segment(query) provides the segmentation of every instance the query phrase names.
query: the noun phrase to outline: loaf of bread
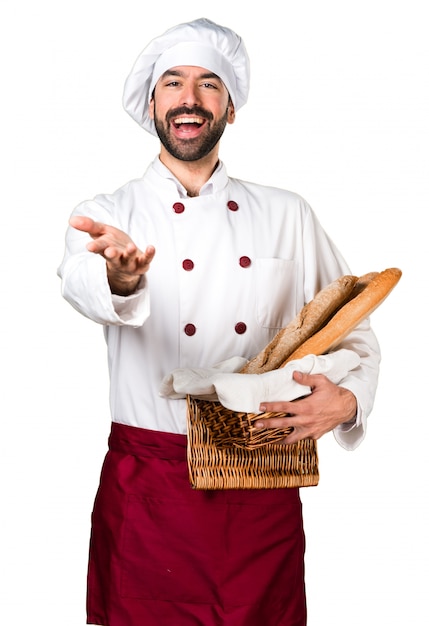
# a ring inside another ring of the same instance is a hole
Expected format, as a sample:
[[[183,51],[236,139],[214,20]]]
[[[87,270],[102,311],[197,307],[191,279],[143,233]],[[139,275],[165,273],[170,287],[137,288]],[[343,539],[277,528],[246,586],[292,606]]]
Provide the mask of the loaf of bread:
[[[364,275],[360,276],[357,280],[349,297],[349,301],[355,297],[365,289],[368,285],[380,272],[371,272]]]
[[[342,305],[349,300],[355,287],[359,281],[357,276],[346,275],[339,278],[318,292],[314,298],[302,308],[298,315],[285,327],[279,331],[271,342],[255,358],[248,362],[241,372],[250,374],[267,372],[278,368],[285,360],[291,354],[322,327]]]
[[[381,272],[368,274],[362,277],[355,283],[355,294],[340,308],[322,328],[304,342],[294,351],[287,356],[281,366],[285,365],[290,361],[301,358],[310,354],[321,355],[336,347],[357,325],[371,314],[386,298],[401,278],[402,272],[397,268],[390,268]]]

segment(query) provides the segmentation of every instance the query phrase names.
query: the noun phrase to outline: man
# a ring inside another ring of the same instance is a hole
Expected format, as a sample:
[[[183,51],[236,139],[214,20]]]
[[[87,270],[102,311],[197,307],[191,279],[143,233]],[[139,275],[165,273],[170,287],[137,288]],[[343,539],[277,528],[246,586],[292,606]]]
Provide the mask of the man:
[[[220,137],[247,99],[250,67],[244,44],[235,32],[204,19],[175,27],[153,40],[138,58],[125,84],[124,107],[135,120],[161,140],[160,153],[141,179],[132,181],[111,195],[101,195],[77,207],[70,220],[64,259],[59,271],[63,284],[63,295],[79,312],[104,326],[111,383],[112,429],[93,514],[88,584],[88,623],[110,626],[304,626],[306,619],[304,572],[304,537],[298,489],[195,491],[190,488],[186,460],[186,400],[161,397],[159,390],[164,377],[178,367],[207,367],[233,356],[252,358],[323,287],[350,270],[305,201],[294,193],[230,179],[218,157]],[[296,380],[312,393],[299,401],[270,403],[261,398],[261,410],[285,410],[291,417],[270,419],[269,427],[293,425],[290,443],[306,437],[318,438],[332,429],[341,445],[352,450],[362,439],[376,389],[379,359],[378,345],[366,320],[341,344],[359,354],[360,364],[336,386],[325,376],[296,372]]]

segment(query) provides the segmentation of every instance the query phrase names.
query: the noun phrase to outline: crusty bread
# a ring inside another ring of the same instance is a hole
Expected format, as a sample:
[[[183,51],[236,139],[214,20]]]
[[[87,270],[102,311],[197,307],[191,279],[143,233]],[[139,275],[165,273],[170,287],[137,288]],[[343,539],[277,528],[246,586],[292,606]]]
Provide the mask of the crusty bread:
[[[309,354],[321,355],[336,347],[357,325],[371,314],[386,298],[401,278],[402,272],[396,268],[389,268],[381,272],[363,276],[356,284],[357,295],[344,304],[325,326],[304,342],[293,352],[286,357],[281,367],[290,361],[301,358]]]
[[[242,369],[241,373],[258,374],[276,369],[304,342],[317,332],[342,305],[349,299],[358,280],[357,276],[345,275],[334,281],[318,292],[312,300],[303,307],[299,313],[288,325],[278,332],[270,344],[253,359]]]
[[[364,275],[360,276],[357,280],[349,297],[349,301],[354,298],[365,289],[368,285],[380,272],[371,272]]]

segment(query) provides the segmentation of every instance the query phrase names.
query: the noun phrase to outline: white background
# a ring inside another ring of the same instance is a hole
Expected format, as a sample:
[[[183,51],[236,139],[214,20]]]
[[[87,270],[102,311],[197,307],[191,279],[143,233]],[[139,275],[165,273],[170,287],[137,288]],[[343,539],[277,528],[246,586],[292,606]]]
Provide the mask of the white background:
[[[367,438],[356,452],[344,452],[328,434],[319,443],[321,480],[319,486],[302,491],[306,525],[309,626],[420,626],[429,622],[428,587],[427,369],[427,317],[422,304],[427,283],[428,249],[425,218],[428,206],[428,40],[424,1],[269,0],[254,4],[225,1],[198,3],[91,0],[2,0],[0,16],[2,205],[1,210],[1,421],[0,444],[1,509],[0,556],[0,623],[6,625],[80,626],[84,624],[86,560],[91,510],[109,430],[108,386],[103,329],[78,315],[61,297],[56,270],[62,258],[66,223],[74,205],[101,192],[110,192],[143,172],[158,150],[158,143],[121,110],[122,86],[133,62],[148,41],[176,23],[204,16],[233,28],[244,37],[253,66],[250,99],[226,134],[220,151],[230,175],[294,190],[308,200],[357,275],[394,266],[404,271],[400,283],[372,318],[383,352],[380,384]]]

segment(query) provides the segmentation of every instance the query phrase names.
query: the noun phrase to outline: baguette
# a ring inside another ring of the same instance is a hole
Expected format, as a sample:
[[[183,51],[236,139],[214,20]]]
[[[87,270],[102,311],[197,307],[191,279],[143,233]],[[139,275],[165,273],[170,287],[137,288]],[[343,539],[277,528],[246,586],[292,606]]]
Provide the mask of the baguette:
[[[385,299],[400,280],[402,273],[398,268],[390,268],[378,273],[373,277],[369,273],[356,282],[356,289],[360,292],[337,311],[325,326],[304,342],[284,360],[280,367],[293,360],[299,359],[310,354],[318,355],[323,354],[336,347],[357,325],[371,314]]]
[[[350,295],[349,300],[353,299],[363,291],[368,285],[380,272],[370,272],[358,278],[356,282]]]
[[[285,327],[279,331],[271,342],[257,355],[242,368],[241,373],[258,374],[277,369],[284,361],[290,355],[304,342],[317,332],[342,305],[349,300],[358,281],[358,276],[345,275],[334,281],[318,292],[312,300],[304,306],[295,318]]]

